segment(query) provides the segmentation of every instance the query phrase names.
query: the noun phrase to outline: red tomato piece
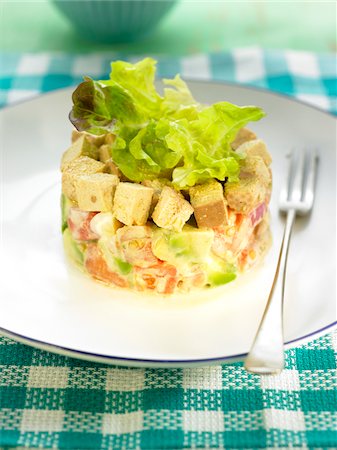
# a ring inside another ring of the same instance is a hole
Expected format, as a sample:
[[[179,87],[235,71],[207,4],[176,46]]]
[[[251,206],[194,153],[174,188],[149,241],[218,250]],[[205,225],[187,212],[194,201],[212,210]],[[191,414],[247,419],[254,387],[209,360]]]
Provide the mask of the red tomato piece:
[[[173,293],[176,287],[179,280],[176,267],[160,261],[157,265],[147,268],[135,267],[135,276],[136,286],[139,290],[143,290],[148,289],[157,291],[158,293],[162,293],[166,294]]]
[[[77,208],[70,208],[68,218],[67,220],[70,231],[74,239],[82,241],[95,240],[99,238],[99,236],[91,230],[90,225],[91,220],[98,212],[89,212],[81,210]]]
[[[153,254],[151,245],[152,241],[152,233],[150,227],[146,226],[126,226],[117,230],[117,243],[126,261],[134,266],[143,267],[150,267],[156,265],[159,261],[157,257]]]
[[[87,248],[85,259],[85,266],[87,270],[91,275],[94,278],[107,283],[114,284],[120,287],[128,287],[128,280],[115,272],[111,271],[106,262],[98,246],[94,243],[90,243]]]

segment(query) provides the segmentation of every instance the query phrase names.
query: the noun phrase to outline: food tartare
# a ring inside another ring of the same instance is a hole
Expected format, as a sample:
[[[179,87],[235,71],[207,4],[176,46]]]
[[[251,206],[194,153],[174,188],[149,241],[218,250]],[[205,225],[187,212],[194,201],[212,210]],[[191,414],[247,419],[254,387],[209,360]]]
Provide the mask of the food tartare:
[[[109,80],[95,81],[86,77],[73,93],[73,107],[69,117],[75,128],[72,135],[72,144],[63,154],[61,163],[62,179],[62,230],[66,253],[93,278],[112,286],[141,291],[149,290],[160,293],[169,294],[222,285],[231,281],[262,258],[269,245],[268,205],[270,200],[272,180],[270,167],[271,157],[264,142],[245,126],[250,122],[262,119],[264,111],[254,106],[237,106],[227,102],[220,102],[206,107],[195,100],[186,84],[178,75],[173,79],[163,79],[165,87],[163,94],[159,94],[154,86],[156,62],[149,57],[135,64],[119,61],[113,62]]]

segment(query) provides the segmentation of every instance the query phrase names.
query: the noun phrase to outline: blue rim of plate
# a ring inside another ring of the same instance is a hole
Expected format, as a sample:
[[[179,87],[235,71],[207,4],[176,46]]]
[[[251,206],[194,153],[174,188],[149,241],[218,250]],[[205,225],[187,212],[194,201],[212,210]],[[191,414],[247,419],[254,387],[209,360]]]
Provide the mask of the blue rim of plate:
[[[63,356],[77,358],[93,362],[97,362],[118,365],[118,363],[134,365],[143,365],[147,364],[160,366],[173,367],[177,365],[210,364],[232,362],[243,360],[248,354],[244,353],[208,358],[179,360],[169,359],[157,359],[135,358],[114,356],[87,352],[57,345],[25,336],[0,327],[0,334],[32,347],[59,354]],[[207,84],[216,84],[256,91],[261,92],[297,103],[336,119],[336,115],[319,107],[286,94],[247,84],[241,84],[218,80],[205,80],[191,79],[183,78],[187,83],[192,82]],[[293,344],[306,342],[312,340],[330,332],[337,328],[337,321],[335,321],[319,329],[284,343],[285,346],[290,348]],[[40,97],[72,89],[75,85],[46,92],[25,100],[14,102],[1,108],[0,112],[25,103],[36,100]]]

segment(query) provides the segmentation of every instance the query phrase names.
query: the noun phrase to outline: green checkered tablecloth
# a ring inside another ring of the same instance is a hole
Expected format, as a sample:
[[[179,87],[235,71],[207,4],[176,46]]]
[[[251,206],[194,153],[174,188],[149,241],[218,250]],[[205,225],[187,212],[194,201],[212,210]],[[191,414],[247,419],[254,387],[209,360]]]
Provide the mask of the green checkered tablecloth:
[[[337,332],[286,352],[286,368],[280,375],[260,377],[246,373],[240,363],[211,367],[176,369],[133,369],[92,363],[61,356],[31,348],[4,337],[0,338],[0,447],[9,448],[100,449],[124,450],[141,449],[190,449],[194,448],[239,449],[278,449],[282,448],[321,449],[337,449],[337,378],[336,368]],[[186,78],[224,80],[254,85],[282,92],[337,113],[336,56],[288,51],[281,52],[263,51],[258,48],[247,48],[224,54],[198,55],[178,59],[159,57],[159,76],[170,76],[179,71]],[[84,74],[103,78],[109,71],[110,60],[124,57],[116,54],[71,55],[63,54],[8,54],[0,54],[0,103],[4,105],[35,96],[47,91],[76,84]]]

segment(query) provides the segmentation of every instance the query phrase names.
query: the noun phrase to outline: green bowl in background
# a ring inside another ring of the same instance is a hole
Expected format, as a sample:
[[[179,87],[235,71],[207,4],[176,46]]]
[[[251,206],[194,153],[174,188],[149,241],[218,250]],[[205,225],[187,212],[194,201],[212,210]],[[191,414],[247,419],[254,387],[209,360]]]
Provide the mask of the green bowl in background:
[[[72,24],[79,33],[88,40],[92,40],[109,43],[118,42],[127,42],[132,41],[149,33],[155,28],[177,1],[178,0],[68,0],[52,0],[55,5]]]

